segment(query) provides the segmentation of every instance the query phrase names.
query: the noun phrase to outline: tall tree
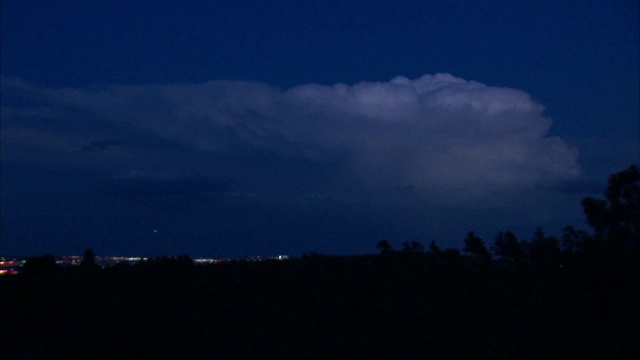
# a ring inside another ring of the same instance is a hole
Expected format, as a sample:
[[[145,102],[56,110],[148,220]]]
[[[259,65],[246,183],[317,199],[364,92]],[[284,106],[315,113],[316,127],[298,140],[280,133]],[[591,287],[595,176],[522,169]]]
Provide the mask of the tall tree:
[[[491,256],[489,252],[486,248],[484,242],[480,237],[476,236],[474,232],[468,232],[467,237],[464,241],[465,243],[465,248],[462,250],[469,253],[475,257],[481,260],[486,261],[491,261]]]
[[[83,253],[83,257],[81,261],[81,266],[86,267],[95,267],[97,264],[96,259],[97,257],[95,253],[92,249],[88,248],[86,249],[85,249]]]
[[[559,264],[561,252],[558,240],[553,237],[547,237],[541,228],[538,228],[534,234],[530,243],[528,243],[528,252],[532,263],[547,265],[555,265]]]
[[[582,200],[583,209],[587,217],[588,224],[594,229],[595,241],[607,241],[606,247],[623,251],[631,249],[637,252],[640,245],[640,172],[637,166],[630,166],[628,169],[612,175],[609,179],[608,185],[605,195],[607,200],[601,200],[588,197]]]
[[[580,231],[576,230],[573,226],[567,226],[563,229],[563,233],[561,239],[561,249],[563,254],[568,255],[572,255],[582,250],[586,242],[590,241],[588,234],[584,231]]]
[[[497,236],[494,244],[492,248],[493,252],[502,259],[516,263],[520,263],[524,262],[525,256],[525,251],[523,245],[511,231],[507,231],[506,233],[500,232]]]
[[[393,250],[391,244],[386,240],[379,240],[376,246],[378,250],[379,249],[381,254],[389,254],[393,252]]]
[[[429,254],[433,255],[438,256],[442,254],[442,251],[438,246],[435,241],[436,240],[432,240],[429,245],[428,252]]]

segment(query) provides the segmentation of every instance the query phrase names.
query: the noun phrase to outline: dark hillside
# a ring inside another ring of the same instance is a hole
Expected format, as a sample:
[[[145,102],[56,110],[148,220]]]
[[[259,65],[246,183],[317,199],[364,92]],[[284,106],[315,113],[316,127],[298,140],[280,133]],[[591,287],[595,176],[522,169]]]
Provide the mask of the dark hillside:
[[[36,358],[63,359],[108,358],[378,358],[471,357],[515,358],[584,357],[628,358],[638,349],[631,329],[636,327],[638,267],[632,275],[572,268],[494,267],[480,266],[470,258],[448,259],[425,254],[397,254],[344,257],[314,256],[296,260],[263,262],[238,262],[208,266],[195,266],[186,261],[155,261],[139,266],[103,269],[85,268],[63,269],[35,276],[22,275],[1,278],[2,353],[10,359]]]

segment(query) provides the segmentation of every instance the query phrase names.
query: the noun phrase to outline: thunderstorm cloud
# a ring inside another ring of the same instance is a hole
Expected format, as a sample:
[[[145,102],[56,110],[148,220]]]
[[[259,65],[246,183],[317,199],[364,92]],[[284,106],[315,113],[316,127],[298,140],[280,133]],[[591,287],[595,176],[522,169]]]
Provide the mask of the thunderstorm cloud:
[[[260,83],[236,81],[214,81],[198,84],[133,86],[127,85],[80,89],[39,87],[14,79],[3,79],[3,91],[12,99],[24,99],[3,104],[3,141],[5,145],[5,161],[39,163],[54,167],[86,167],[113,176],[138,171],[196,178],[209,177],[231,180],[255,192],[291,189],[305,197],[342,193],[366,194],[394,189],[408,189],[417,196],[446,201],[475,198],[552,186],[581,177],[576,150],[549,132],[553,121],[544,115],[544,108],[523,91],[509,88],[494,87],[444,74],[435,74],[413,79],[398,76],[387,82],[363,82],[352,85],[338,84],[330,86],[309,84],[283,89]]]

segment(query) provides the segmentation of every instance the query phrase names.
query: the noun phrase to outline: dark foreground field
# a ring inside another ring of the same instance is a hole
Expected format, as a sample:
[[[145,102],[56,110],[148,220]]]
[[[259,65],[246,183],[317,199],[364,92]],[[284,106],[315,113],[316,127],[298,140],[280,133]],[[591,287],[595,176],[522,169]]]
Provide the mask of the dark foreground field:
[[[424,254],[387,256],[329,257],[317,256],[296,260],[253,263],[241,262],[198,267],[185,260],[154,261],[143,265],[108,268],[68,268],[34,276],[19,275],[0,277],[1,304],[0,353],[7,359],[174,358],[178,359],[249,358],[360,358],[401,359],[430,358],[631,358],[638,354],[638,267],[605,271],[578,266],[559,268],[477,264],[471,258],[441,259]]]

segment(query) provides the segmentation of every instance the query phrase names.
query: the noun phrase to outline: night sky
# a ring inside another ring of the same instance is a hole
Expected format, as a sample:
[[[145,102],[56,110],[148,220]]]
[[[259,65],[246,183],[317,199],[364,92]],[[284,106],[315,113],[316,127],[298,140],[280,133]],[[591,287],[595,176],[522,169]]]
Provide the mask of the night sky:
[[[639,14],[638,1],[141,1],[49,1],[1,0],[1,129],[2,151],[1,248],[3,255],[78,254],[90,247],[99,255],[181,255],[220,257],[300,255],[304,252],[354,254],[375,252],[376,241],[386,239],[397,247],[404,241],[436,242],[442,247],[461,247],[467,232],[473,230],[491,244],[497,232],[510,230],[527,240],[538,226],[555,235],[566,225],[586,228],[579,199],[603,194],[608,176],[639,161]]]

